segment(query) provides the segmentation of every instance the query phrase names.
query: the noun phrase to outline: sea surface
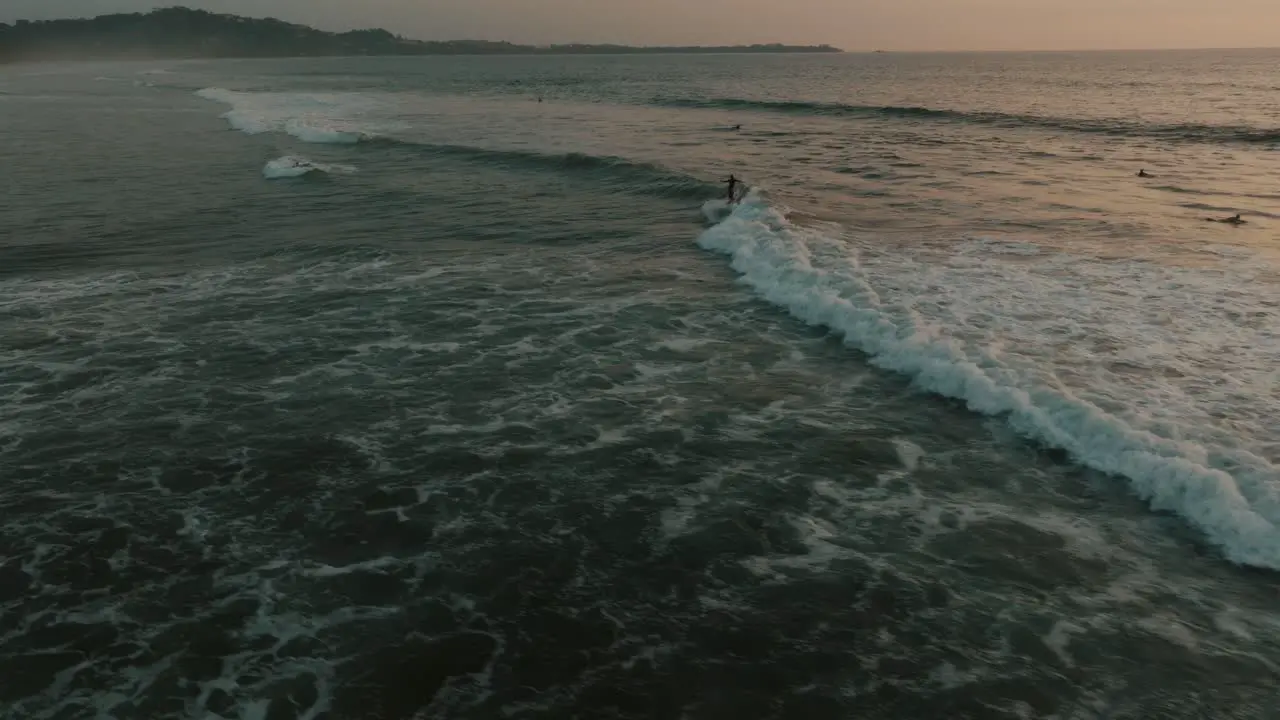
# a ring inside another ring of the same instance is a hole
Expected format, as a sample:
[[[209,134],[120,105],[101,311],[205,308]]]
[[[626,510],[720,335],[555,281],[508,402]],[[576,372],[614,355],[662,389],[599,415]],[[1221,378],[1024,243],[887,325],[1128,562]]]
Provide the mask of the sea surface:
[[[1209,53],[399,58],[20,65],[0,69],[0,718],[28,720],[208,720],[1017,718],[1022,719],[1277,718],[1280,697],[1280,51]],[[751,193],[731,208],[721,199],[728,173],[747,180]],[[1206,222],[1240,212],[1247,225]]]

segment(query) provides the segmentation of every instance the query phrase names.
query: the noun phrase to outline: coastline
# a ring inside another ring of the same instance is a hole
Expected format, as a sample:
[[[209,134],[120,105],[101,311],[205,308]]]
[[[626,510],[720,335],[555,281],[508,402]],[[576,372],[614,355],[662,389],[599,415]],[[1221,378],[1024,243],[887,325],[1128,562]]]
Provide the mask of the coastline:
[[[537,50],[505,52],[439,52],[296,54],[227,54],[223,55],[139,54],[102,54],[98,55],[64,54],[7,58],[0,56],[0,66],[27,64],[65,62],[120,62],[276,59],[281,60],[363,58],[372,57],[404,58],[473,57],[535,57],[544,56],[561,57],[590,55],[604,57],[618,57],[642,55],[658,55],[667,56],[690,55],[818,55],[850,54],[843,50],[794,50],[762,51],[734,48],[701,48],[691,49],[665,48],[643,49],[634,48],[629,50],[607,51],[541,51]]]
[[[632,46],[612,44],[568,43],[533,45],[483,40],[422,41],[398,36],[382,28],[332,32],[270,18],[254,18],[182,8],[164,8],[147,13],[104,15],[89,19],[63,19],[43,21],[18,20],[15,24],[0,23],[0,63],[152,60],[265,59],[359,57],[592,55],[755,54],[825,54],[845,52],[831,45],[790,45],[779,43],[721,46]]]

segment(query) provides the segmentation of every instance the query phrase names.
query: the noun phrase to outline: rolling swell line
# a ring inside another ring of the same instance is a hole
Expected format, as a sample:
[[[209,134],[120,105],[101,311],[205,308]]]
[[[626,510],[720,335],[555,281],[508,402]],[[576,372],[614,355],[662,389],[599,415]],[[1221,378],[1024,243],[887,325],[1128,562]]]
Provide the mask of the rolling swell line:
[[[560,172],[566,174],[590,177],[615,189],[669,198],[704,200],[720,195],[723,191],[720,186],[661,166],[629,160],[613,156],[600,156],[578,153],[543,153],[532,151],[490,149],[464,145],[421,143],[385,137],[373,137],[362,140],[360,146],[414,150],[431,156],[456,158],[497,168]]]
[[[834,117],[856,117],[948,122],[1006,128],[1033,128],[1119,137],[1151,138],[1173,142],[1240,144],[1280,143],[1280,130],[1240,125],[1163,124],[1144,123],[1121,120],[1095,120],[990,112],[970,112],[910,106],[868,106],[804,101],[769,101],[732,98],[716,98],[703,100],[691,98],[656,98],[651,103],[662,107],[734,110]]]
[[[209,87],[195,92],[198,97],[231,106],[231,110],[222,115],[234,129],[249,134],[272,132],[285,133],[307,143],[349,146],[358,149],[409,150],[430,156],[451,157],[494,167],[556,172],[589,177],[612,190],[679,199],[705,200],[720,194],[720,186],[661,166],[610,156],[598,156],[580,153],[544,153],[526,150],[502,150],[463,145],[417,142],[350,127],[346,122],[332,125],[325,119],[316,120],[300,114],[290,107],[258,106],[252,93]]]

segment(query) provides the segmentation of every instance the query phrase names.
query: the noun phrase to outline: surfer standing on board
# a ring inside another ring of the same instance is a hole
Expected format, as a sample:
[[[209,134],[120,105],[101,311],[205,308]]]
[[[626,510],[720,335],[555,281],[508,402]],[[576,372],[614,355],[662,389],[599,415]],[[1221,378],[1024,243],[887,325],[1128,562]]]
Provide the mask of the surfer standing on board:
[[[732,173],[725,182],[728,184],[727,197],[727,202],[732,205],[735,201],[737,187],[742,183]]]

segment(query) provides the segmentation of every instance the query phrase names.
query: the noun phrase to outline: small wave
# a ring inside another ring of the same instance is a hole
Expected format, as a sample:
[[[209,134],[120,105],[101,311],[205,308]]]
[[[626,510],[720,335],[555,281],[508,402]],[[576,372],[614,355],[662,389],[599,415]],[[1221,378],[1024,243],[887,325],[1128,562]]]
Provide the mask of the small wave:
[[[970,112],[914,106],[880,106],[800,101],[774,101],[733,98],[657,98],[651,103],[667,107],[736,110],[842,117],[867,117],[974,124],[1007,128],[1032,128],[1123,137],[1152,138],[1173,142],[1268,144],[1280,143],[1280,129],[1234,125],[1167,124],[1144,123],[1118,119],[1100,119],[1066,118],[994,112]]]
[[[1264,193],[1239,193],[1221,190],[1187,188],[1169,185],[1163,186],[1153,186],[1151,189],[1178,194],[1245,198],[1267,200],[1280,200],[1280,195]]]
[[[1179,206],[1189,209],[1226,213],[1240,213],[1245,216],[1252,217],[1258,217],[1270,219],[1280,219],[1280,215],[1259,210],[1242,210],[1241,208],[1234,206],[1213,205],[1205,203],[1180,203]]]
[[[1189,202],[1187,203],[1179,203],[1178,206],[1189,209],[1219,212],[1235,212],[1236,208],[1225,206],[1208,204],[1206,203]]]
[[[285,123],[284,132],[304,142],[319,144],[354,144],[371,139],[371,135],[367,133],[346,131],[317,125],[297,120],[290,120]]]
[[[533,151],[506,149],[494,149],[462,145],[420,143],[381,137],[371,141],[368,146],[408,149],[432,155],[458,158],[496,167],[534,170],[547,170],[593,177],[615,189],[663,197],[704,200],[723,192],[720,186],[661,166],[610,156],[600,156],[578,153],[541,153]]]
[[[1274,467],[1257,477],[1248,469],[1234,475],[1211,465],[1207,448],[1187,440],[1171,440],[1135,427],[1065,389],[1020,376],[996,354],[949,337],[910,311],[900,311],[882,301],[876,290],[866,282],[847,245],[816,230],[792,225],[781,212],[769,206],[758,193],[752,193],[728,218],[704,232],[697,241],[701,247],[729,255],[733,267],[758,294],[809,324],[826,327],[843,336],[845,343],[866,353],[874,365],[908,375],[925,390],[964,401],[972,411],[1005,418],[1014,431],[1053,448],[1064,450],[1079,463],[1108,474],[1128,478],[1134,491],[1155,509],[1175,512],[1197,527],[1235,563],[1280,570],[1280,530],[1272,504]]]
[[[269,161],[263,168],[263,176],[268,179],[281,179],[302,177],[312,173],[328,174],[354,172],[355,168],[343,165],[331,165],[315,162],[301,156],[286,156]]]
[[[961,252],[981,253],[1028,256],[1040,255],[1042,251],[1038,245],[1031,243],[1013,241],[994,238],[972,238],[961,247]]]

